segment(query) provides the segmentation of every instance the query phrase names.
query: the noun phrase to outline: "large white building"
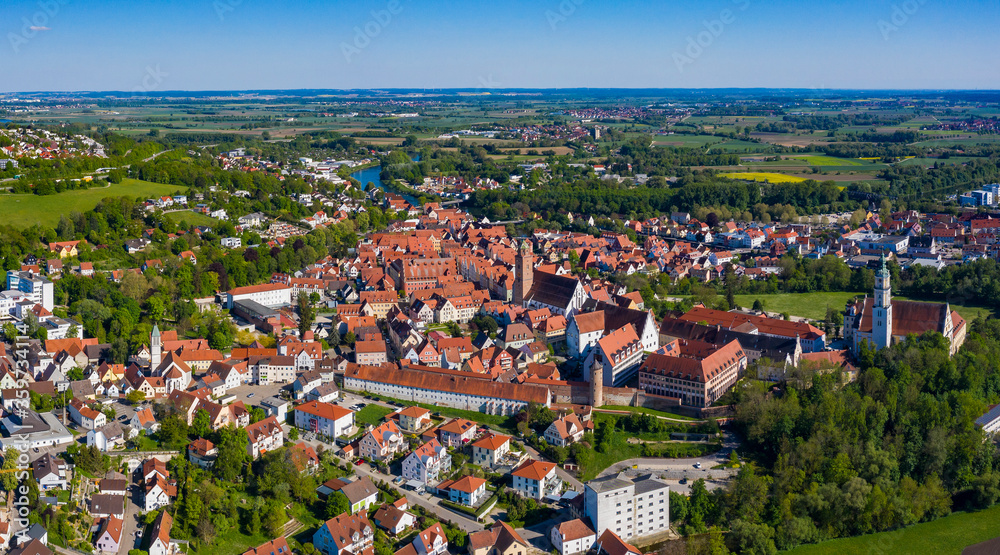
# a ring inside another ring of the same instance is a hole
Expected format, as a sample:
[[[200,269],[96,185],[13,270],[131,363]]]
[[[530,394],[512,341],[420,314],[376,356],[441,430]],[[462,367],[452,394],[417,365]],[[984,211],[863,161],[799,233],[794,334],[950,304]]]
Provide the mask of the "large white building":
[[[551,400],[548,388],[541,386],[505,383],[463,376],[463,372],[439,372],[356,365],[348,365],[344,375],[344,390],[364,391],[416,403],[423,403],[475,411],[498,415],[517,414],[532,401],[549,408]]]
[[[295,426],[300,429],[313,432],[330,437],[338,437],[350,432],[354,426],[354,411],[332,404],[316,401],[311,401],[295,407],[294,412]]]
[[[610,530],[625,540],[634,537],[645,536],[667,529],[669,525],[669,485],[650,475],[641,476],[633,480],[623,473],[590,481],[585,486],[584,512],[590,519],[598,536],[606,530]]]
[[[259,285],[242,287],[236,288],[226,292],[225,308],[232,309],[236,302],[244,300],[250,300],[269,308],[291,305],[291,299],[292,289],[289,285],[278,283],[270,283]]]
[[[52,282],[43,276],[31,272],[10,270],[7,274],[7,289],[19,291],[25,294],[27,298],[43,307],[47,310],[51,311],[54,306],[54,287]]]

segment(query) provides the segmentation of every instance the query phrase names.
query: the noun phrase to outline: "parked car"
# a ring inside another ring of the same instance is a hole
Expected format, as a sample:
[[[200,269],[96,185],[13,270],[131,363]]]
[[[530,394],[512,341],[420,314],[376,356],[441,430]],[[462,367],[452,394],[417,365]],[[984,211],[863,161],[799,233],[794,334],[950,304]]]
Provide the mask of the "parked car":
[[[248,400],[249,398],[253,398],[255,395],[256,394],[252,392],[247,395]]]

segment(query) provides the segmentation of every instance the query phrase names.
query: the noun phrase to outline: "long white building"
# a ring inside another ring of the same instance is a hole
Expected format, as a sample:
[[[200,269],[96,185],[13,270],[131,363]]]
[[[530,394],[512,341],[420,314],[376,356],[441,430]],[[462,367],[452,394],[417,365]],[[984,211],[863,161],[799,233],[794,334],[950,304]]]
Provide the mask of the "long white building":
[[[540,386],[504,383],[464,376],[465,372],[453,371],[443,371],[439,372],[349,364],[344,375],[344,388],[349,390],[364,391],[407,401],[477,411],[489,414],[502,415],[516,414],[533,402],[550,407],[550,396],[548,388]]]
[[[54,287],[52,282],[41,275],[30,272],[9,270],[7,274],[7,289],[19,291],[25,294],[27,298],[43,307],[47,310],[51,311],[54,306]]]
[[[669,528],[669,485],[650,475],[641,476],[633,480],[622,473],[590,481],[585,486],[584,510],[594,526],[595,533],[599,536],[606,530],[610,530],[625,540],[633,537],[646,536]]]
[[[244,300],[250,300],[269,308],[291,305],[292,288],[288,285],[279,283],[271,283],[259,285],[242,287],[236,288],[226,292],[225,308],[232,309],[236,302]]]

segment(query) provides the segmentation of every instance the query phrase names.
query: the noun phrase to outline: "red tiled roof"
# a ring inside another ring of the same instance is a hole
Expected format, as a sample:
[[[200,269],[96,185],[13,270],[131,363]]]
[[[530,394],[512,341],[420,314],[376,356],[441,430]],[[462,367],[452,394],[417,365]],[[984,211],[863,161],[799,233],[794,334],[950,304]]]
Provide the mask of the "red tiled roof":
[[[350,415],[352,411],[342,407],[328,403],[316,401],[313,401],[296,406],[294,410],[304,412],[304,413],[334,421]]]
[[[512,437],[504,435],[491,433],[483,438],[473,443],[473,447],[478,447],[489,450],[497,450],[509,441]]]
[[[512,472],[513,475],[536,481],[542,481],[556,466],[555,464],[536,460],[528,460]]]

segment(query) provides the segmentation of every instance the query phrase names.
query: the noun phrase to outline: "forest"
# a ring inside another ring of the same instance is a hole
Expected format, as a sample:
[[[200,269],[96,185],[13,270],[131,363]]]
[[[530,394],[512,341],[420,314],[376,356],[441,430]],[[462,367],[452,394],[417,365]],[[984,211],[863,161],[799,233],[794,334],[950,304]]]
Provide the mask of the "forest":
[[[741,553],[770,554],[802,544],[893,529],[945,516],[954,510],[976,510],[988,507],[1000,500],[1000,454],[994,442],[985,442],[974,421],[1000,399],[1000,372],[994,363],[1000,356],[1000,321],[975,320],[964,347],[951,359],[945,339],[933,331],[876,353],[864,348],[860,358],[860,376],[854,383],[842,383],[841,374],[803,369],[795,378],[777,386],[757,381],[736,390],[734,429],[743,439],[739,454],[746,461],[729,487],[708,493],[703,484],[695,483],[689,500],[672,495],[672,516],[687,533],[703,533],[714,527],[725,531],[728,548]]]

